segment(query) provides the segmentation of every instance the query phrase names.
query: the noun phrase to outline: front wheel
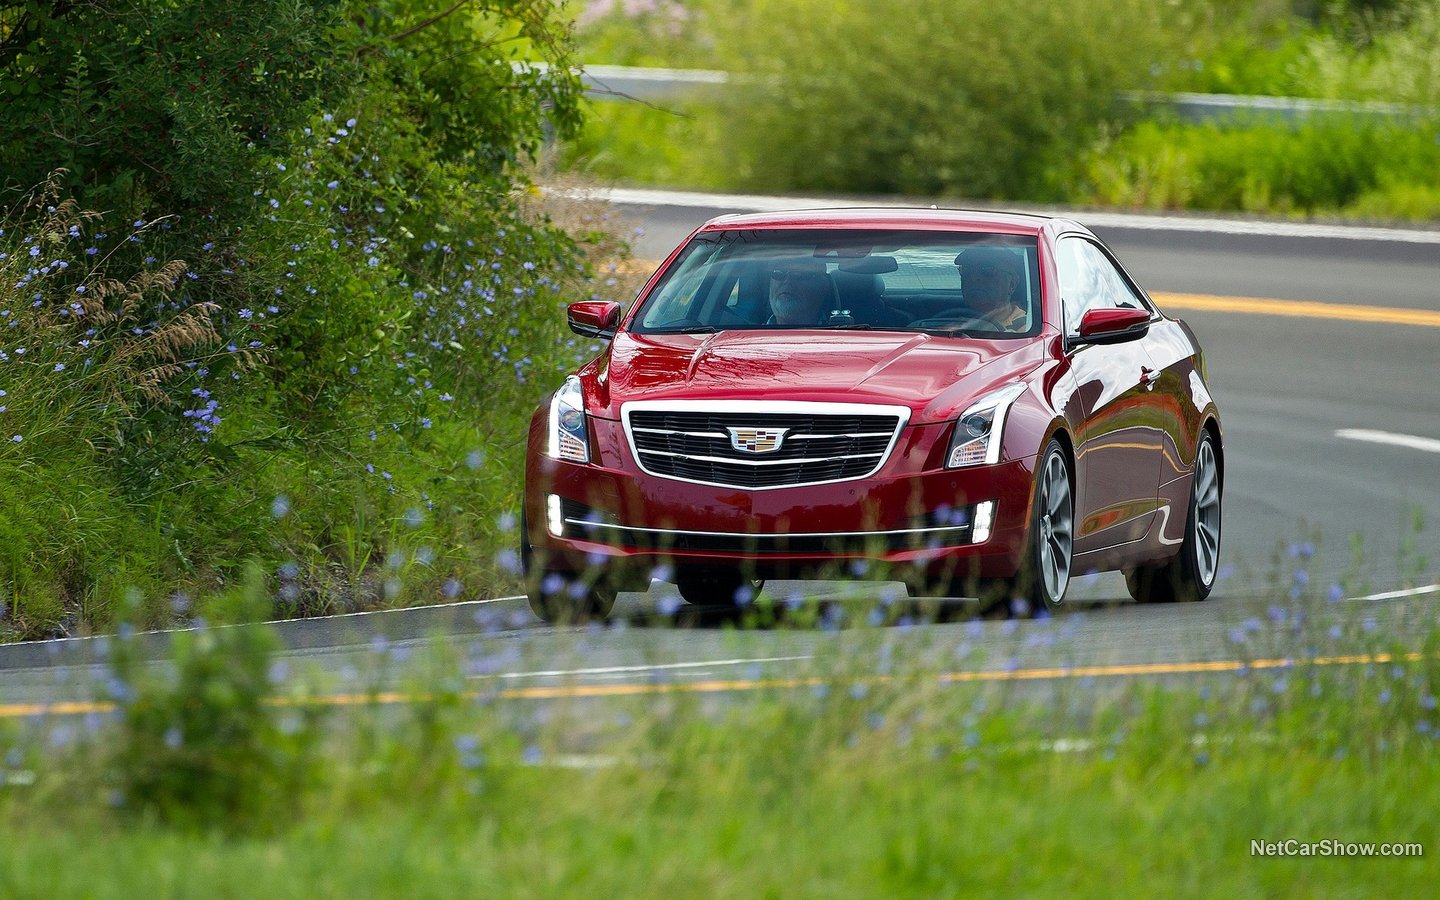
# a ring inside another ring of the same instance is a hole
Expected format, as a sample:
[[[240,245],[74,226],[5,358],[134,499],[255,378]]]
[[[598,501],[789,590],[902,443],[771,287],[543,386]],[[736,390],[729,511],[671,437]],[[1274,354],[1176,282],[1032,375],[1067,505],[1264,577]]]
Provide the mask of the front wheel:
[[[527,585],[527,598],[533,613],[547,623],[570,624],[594,620],[603,621],[609,616],[619,592],[601,576],[588,579],[565,573],[550,571],[536,573]]]
[[[1068,585],[1073,555],[1074,509],[1071,475],[1067,456],[1060,442],[1052,438],[1041,457],[1031,512],[1030,538],[1016,583],[1015,597],[1027,604],[1032,615],[1055,612],[1062,605]]]
[[[1178,553],[1163,565],[1138,568],[1125,573],[1127,586],[1132,597],[1140,603],[1201,601],[1209,596],[1217,579],[1221,529],[1221,508],[1222,486],[1213,436],[1207,431],[1202,433],[1197,449],[1184,536]]]
[[[618,592],[603,571],[595,571],[583,576],[549,569],[541,565],[528,538],[528,522],[522,510],[520,527],[521,563],[525,583],[527,600],[534,614],[547,623],[577,623],[592,620],[605,620],[613,608]]]

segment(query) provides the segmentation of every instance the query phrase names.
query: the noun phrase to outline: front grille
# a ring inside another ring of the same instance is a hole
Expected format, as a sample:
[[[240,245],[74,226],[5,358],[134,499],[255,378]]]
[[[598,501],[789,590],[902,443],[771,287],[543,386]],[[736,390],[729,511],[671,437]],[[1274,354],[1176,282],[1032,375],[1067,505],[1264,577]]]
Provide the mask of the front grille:
[[[906,417],[901,409],[865,407],[863,411],[849,411],[841,404],[828,405],[824,411],[753,411],[703,408],[697,403],[692,408],[628,409],[624,424],[641,468],[651,474],[693,482],[737,488],[766,489],[864,478],[881,467]],[[736,448],[731,429],[747,434],[753,430],[783,434],[777,449],[761,453]]]
[[[888,551],[937,549],[968,544],[971,538],[972,509],[967,508],[911,519],[902,528],[886,531],[821,534],[749,534],[650,528],[622,525],[612,515],[595,510],[580,502],[567,499],[562,501],[563,536],[630,549],[673,553],[694,552],[734,553],[755,556],[782,554],[828,556],[869,556]]]

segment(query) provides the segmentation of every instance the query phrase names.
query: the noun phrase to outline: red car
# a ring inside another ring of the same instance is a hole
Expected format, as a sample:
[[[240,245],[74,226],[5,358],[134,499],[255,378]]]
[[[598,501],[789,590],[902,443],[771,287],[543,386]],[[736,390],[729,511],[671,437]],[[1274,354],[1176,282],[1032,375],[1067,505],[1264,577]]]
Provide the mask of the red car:
[[[1210,594],[1218,571],[1224,457],[1220,417],[1206,384],[1204,356],[1190,327],[1163,314],[1090,230],[1065,218],[969,211],[869,209],[724,216],[700,226],[658,269],[627,314],[614,302],[580,302],[567,311],[574,332],[611,341],[607,349],[576,372],[536,411],[529,429],[521,548],[533,610],[547,620],[606,616],[619,590],[645,590],[653,574],[676,583],[686,601],[701,604],[743,604],[764,578],[868,574],[903,580],[924,595],[1019,600],[1038,613],[1061,606],[1072,573],[1122,569],[1138,601],[1199,600]]]

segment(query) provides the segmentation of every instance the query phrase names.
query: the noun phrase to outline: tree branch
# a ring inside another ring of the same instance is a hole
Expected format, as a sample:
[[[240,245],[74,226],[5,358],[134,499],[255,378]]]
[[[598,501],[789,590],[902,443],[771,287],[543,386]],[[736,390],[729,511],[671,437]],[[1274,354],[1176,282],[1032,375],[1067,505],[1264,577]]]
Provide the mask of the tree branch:
[[[390,41],[398,42],[424,29],[432,26],[449,16],[472,0],[459,0],[448,9],[404,31],[390,37]]]

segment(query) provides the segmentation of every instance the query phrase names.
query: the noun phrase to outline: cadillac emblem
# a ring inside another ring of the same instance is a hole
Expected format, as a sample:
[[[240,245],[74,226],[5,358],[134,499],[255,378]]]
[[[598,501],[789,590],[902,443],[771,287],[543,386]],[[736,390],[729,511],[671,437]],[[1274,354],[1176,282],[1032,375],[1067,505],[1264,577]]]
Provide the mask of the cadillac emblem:
[[[726,429],[730,435],[731,445],[736,451],[757,454],[774,452],[780,449],[785,435],[789,429],[785,428],[738,428],[730,427]]]

